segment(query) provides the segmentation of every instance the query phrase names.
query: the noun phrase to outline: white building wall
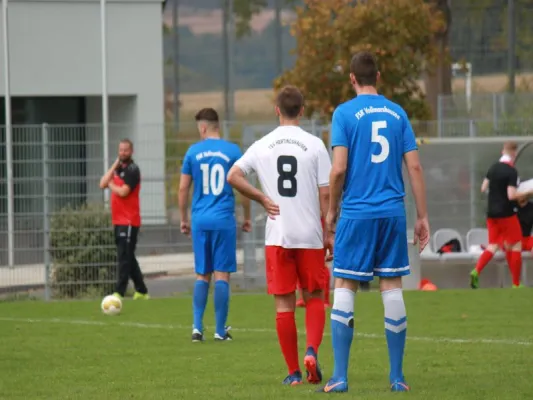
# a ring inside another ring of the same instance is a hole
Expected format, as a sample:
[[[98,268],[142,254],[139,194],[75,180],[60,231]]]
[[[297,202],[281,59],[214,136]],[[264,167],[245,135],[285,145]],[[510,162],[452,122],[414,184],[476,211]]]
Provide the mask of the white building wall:
[[[116,155],[116,143],[123,136],[129,137],[136,145],[135,156],[143,174],[143,186],[141,192],[142,211],[145,223],[165,222],[164,159],[164,104],[162,34],[162,8],[160,0],[107,0],[107,68],[110,122],[121,126],[111,126],[109,134],[110,148],[110,163]],[[12,96],[89,96],[87,103],[87,123],[101,124],[101,102],[102,86],[99,0],[50,1],[46,0],[9,0],[8,15],[10,66],[10,86]],[[99,163],[93,160],[102,157],[102,149],[94,144],[88,144],[88,158],[91,154],[93,161],[88,161],[88,176],[99,176],[103,171],[103,161]],[[1,32],[0,30],[0,66],[4,64]],[[3,76],[0,82],[0,96],[5,95]],[[94,129],[93,142],[98,129]],[[88,194],[96,195],[91,189]]]

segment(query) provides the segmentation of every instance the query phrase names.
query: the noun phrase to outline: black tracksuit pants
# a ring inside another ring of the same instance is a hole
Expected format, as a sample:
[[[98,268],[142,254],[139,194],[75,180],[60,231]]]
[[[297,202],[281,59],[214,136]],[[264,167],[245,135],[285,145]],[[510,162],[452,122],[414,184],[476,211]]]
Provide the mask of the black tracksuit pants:
[[[117,225],[119,226],[114,226],[116,246],[117,246],[118,270],[118,277],[115,291],[124,297],[128,284],[130,277],[134,284],[135,290],[140,293],[146,294],[147,290],[140,267],[135,256],[135,252],[139,228],[137,227]]]

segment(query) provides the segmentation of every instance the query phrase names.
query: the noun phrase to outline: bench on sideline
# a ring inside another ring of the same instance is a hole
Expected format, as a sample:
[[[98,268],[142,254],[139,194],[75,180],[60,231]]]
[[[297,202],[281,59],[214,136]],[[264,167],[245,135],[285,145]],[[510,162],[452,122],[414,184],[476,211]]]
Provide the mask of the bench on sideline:
[[[432,281],[440,288],[469,288],[469,273],[474,267],[482,251],[481,245],[486,245],[488,241],[487,229],[481,228],[470,229],[464,239],[459,232],[453,229],[446,228],[437,230],[425,250],[420,254],[421,276]],[[511,281],[504,253],[499,250],[486,268],[480,278],[481,287],[511,287]],[[533,282],[528,281],[528,276],[533,278],[533,257],[531,252],[523,252],[522,282],[527,286],[533,286]],[[438,254],[437,251],[444,243],[456,238],[461,244],[462,252],[457,252]],[[412,230],[407,234],[412,238]]]

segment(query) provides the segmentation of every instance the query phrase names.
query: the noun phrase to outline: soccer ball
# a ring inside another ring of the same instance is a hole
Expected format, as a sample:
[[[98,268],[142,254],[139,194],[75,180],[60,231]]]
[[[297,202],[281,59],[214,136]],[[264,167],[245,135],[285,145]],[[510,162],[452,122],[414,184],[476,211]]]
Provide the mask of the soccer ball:
[[[113,295],[109,295],[105,297],[104,298],[101,303],[101,308],[104,314],[109,315],[118,315],[121,311],[122,307],[122,303],[121,299],[116,296]]]

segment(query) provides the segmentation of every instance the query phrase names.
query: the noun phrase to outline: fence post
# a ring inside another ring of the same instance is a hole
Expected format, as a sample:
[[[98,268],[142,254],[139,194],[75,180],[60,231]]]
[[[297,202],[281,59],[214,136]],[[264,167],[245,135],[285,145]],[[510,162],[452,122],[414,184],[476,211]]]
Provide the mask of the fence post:
[[[508,115],[507,102],[507,97],[505,93],[497,93],[499,94],[495,94],[498,96],[500,105],[500,112],[504,117]]]
[[[476,227],[476,209],[477,197],[478,191],[476,187],[476,159],[475,152],[471,152],[469,161],[470,189],[470,228],[472,229]],[[469,137],[473,138],[477,136],[476,127],[475,121],[471,120],[469,122]]]
[[[410,270],[410,274],[402,278],[402,285],[405,290],[417,290],[421,279],[421,266],[419,250],[419,245],[413,245],[413,241],[414,237],[408,237],[408,253]]]
[[[250,233],[243,233],[242,239],[243,247],[243,286],[246,291],[248,288],[249,277],[257,271],[255,238],[256,238],[255,232],[257,228],[256,211],[257,204],[251,200],[251,219],[252,225]],[[249,146],[254,142],[255,136],[253,130],[247,126],[243,126],[242,133],[242,137],[243,151],[246,151]],[[255,174],[250,177],[250,183],[254,185],[256,184],[256,179]]]
[[[243,243],[243,255],[244,259],[243,272],[243,279],[244,287],[247,291],[249,284],[249,280],[255,275],[257,271],[256,248],[256,233],[258,221],[257,220],[257,204],[253,201],[251,201],[251,211],[252,223],[251,232],[242,234],[244,238]]]
[[[48,124],[44,123],[42,126],[42,159],[43,181],[43,256],[45,279],[45,300],[49,301],[51,297],[50,276],[51,268],[50,245],[50,203],[48,181],[49,176],[48,163],[49,158],[48,151]]]
[[[442,137],[443,112],[442,107],[443,109],[443,97],[442,95],[438,95],[437,110],[437,124],[438,130],[437,134],[439,138]]]
[[[497,93],[493,93],[492,95],[493,111],[493,128],[496,132],[499,129],[498,124],[499,121],[498,116],[498,95]]]
[[[230,121],[224,120],[222,126],[222,135],[223,139],[228,140],[229,140],[230,136]]]

